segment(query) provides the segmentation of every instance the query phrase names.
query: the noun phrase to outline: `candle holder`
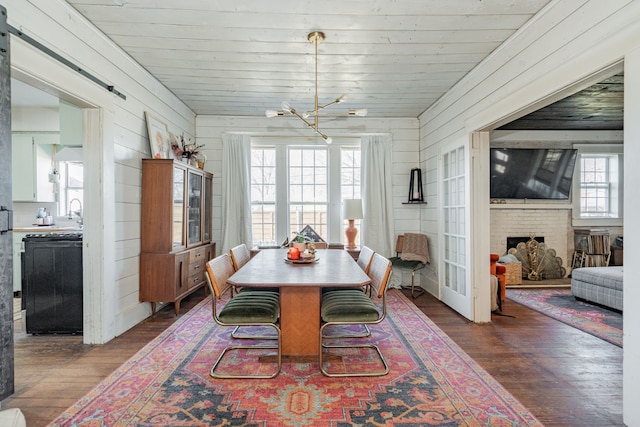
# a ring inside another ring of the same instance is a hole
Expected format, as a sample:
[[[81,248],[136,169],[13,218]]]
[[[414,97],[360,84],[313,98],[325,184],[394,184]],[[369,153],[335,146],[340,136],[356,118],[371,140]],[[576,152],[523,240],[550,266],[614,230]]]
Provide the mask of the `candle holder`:
[[[421,173],[421,169],[417,168],[411,169],[410,176],[409,192],[408,199],[408,203],[424,203],[424,198],[423,193]]]

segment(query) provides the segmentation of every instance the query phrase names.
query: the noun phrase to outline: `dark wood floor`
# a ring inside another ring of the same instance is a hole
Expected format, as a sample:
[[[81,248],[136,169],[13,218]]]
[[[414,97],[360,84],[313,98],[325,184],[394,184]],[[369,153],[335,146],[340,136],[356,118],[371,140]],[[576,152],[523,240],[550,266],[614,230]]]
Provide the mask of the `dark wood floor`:
[[[429,295],[423,295],[414,300],[418,307],[547,426],[622,426],[622,349],[516,304],[507,301],[503,312],[516,318],[495,316],[491,324],[480,325],[471,323]],[[100,381],[177,319],[170,306],[103,346],[83,345],[81,337],[65,336],[28,336],[20,333],[16,338],[15,349],[16,390],[14,395],[2,402],[2,408],[19,407],[24,413],[29,427],[44,426],[90,390]],[[181,313],[185,313],[204,297],[200,292],[182,301]]]

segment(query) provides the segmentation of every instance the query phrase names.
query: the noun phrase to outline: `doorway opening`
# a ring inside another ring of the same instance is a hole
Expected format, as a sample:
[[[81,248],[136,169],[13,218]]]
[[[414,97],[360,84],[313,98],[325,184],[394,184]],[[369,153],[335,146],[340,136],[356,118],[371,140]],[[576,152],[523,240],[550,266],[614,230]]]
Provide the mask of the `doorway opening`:
[[[88,252],[89,247],[78,242],[82,240],[84,212],[82,206],[85,182],[83,148],[84,123],[83,112],[88,106],[21,72],[16,72],[11,80],[12,156],[13,249],[14,330],[16,335],[48,330],[60,332],[82,333],[84,321],[80,312],[73,327],[67,327],[64,309],[59,316],[43,322],[40,307],[44,307],[43,302],[38,303],[37,271],[46,267],[45,262],[35,262],[31,259],[34,237],[50,233],[56,240],[66,236],[65,243]],[[84,307],[82,292],[85,287],[82,271],[85,257],[76,253],[77,248],[72,256],[74,264],[80,264],[75,271],[80,273],[77,281],[60,280],[61,283],[75,282],[77,306]],[[61,241],[51,241],[52,250],[60,252]],[[77,200],[73,209],[69,208],[71,200]]]

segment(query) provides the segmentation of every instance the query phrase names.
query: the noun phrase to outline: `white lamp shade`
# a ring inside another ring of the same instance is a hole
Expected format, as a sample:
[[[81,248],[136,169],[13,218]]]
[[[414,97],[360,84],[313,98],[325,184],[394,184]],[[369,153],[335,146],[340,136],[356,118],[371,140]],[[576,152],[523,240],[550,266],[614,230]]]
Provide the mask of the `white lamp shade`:
[[[361,199],[345,199],[343,205],[343,219],[362,219],[363,215],[362,204]]]

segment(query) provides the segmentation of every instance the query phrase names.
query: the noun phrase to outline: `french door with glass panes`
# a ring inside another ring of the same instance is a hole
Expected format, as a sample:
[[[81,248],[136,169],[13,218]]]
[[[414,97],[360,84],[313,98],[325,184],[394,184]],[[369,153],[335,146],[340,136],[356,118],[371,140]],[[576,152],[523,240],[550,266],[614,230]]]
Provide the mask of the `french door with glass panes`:
[[[460,146],[444,153],[441,158],[442,178],[441,182],[443,231],[442,236],[443,254],[440,279],[441,300],[467,318],[471,318],[471,294],[468,271],[469,237],[467,204],[468,194],[467,154],[465,146]]]

